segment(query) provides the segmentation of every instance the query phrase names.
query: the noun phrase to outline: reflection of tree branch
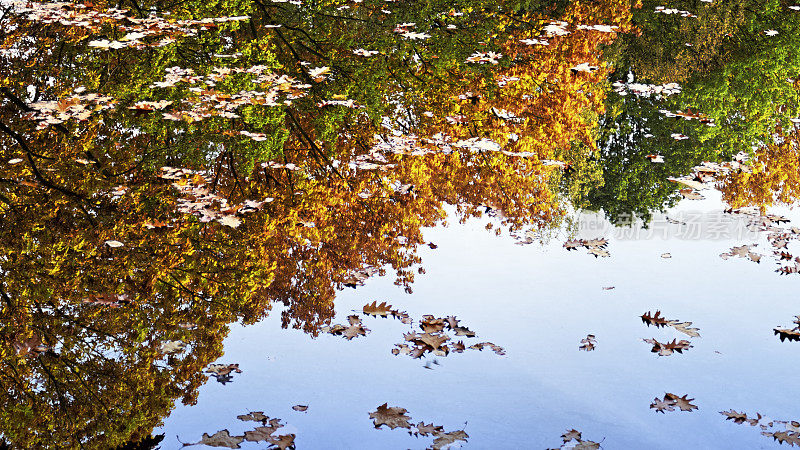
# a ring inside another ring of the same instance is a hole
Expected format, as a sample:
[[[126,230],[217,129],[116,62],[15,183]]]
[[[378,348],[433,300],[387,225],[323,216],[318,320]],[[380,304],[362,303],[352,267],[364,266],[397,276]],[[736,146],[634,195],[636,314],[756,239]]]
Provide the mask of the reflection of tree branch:
[[[100,405],[106,412],[110,416],[112,416],[112,412],[102,398],[97,395],[94,389],[87,384],[83,376],[79,371],[75,369],[75,364],[71,361],[66,358],[64,358],[60,355],[57,355],[58,359],[63,362],[68,366],[70,370],[84,387],[91,397],[95,398],[95,403]]]
[[[49,188],[57,191],[74,198],[81,200],[85,200],[85,197],[77,193],[66,188],[61,187],[46,179],[39,171],[33,159],[31,150],[20,135],[15,132],[2,123],[0,123],[0,131],[4,132],[15,140],[26,153],[28,161],[37,180],[43,185]]]
[[[16,306],[12,301],[10,297],[2,287],[0,287],[0,297],[2,297],[3,301],[7,304],[10,310],[16,312],[17,310]]]
[[[295,126],[302,135],[310,145],[315,154],[318,154],[335,173],[346,183],[348,187],[352,189],[352,188],[343,175],[329,162],[327,158],[324,154],[318,147],[314,141],[306,132],[301,125],[291,112],[287,108],[286,113],[292,120]]]
[[[23,383],[23,377],[19,373],[16,368],[15,364],[7,364],[11,369],[14,373],[16,379],[14,380],[19,387],[19,391],[28,397],[32,402],[36,402],[37,398],[30,393],[26,388],[26,383]],[[5,387],[6,385],[4,382],[3,384]]]
[[[39,357],[40,366],[50,379],[56,391],[57,395],[59,399],[59,409],[64,412],[73,428],[77,429],[71,415],[67,412],[65,407],[66,401],[65,397],[60,387],[59,383],[46,365],[43,359]],[[80,443],[80,447],[84,448],[83,442],[77,441]]]
[[[15,95],[11,91],[8,87],[2,87],[0,90],[3,94],[5,98],[9,99],[10,101],[16,105],[21,109],[27,112],[33,111],[33,109]]]

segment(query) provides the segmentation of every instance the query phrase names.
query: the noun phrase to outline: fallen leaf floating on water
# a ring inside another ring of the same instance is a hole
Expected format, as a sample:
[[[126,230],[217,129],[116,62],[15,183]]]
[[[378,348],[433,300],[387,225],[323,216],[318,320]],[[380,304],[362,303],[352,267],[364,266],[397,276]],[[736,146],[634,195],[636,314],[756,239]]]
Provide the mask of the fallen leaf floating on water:
[[[682,178],[668,178],[668,181],[685,185],[689,188],[696,190],[702,190],[709,189],[709,187],[703,183],[696,181],[692,179]]]
[[[422,436],[426,437],[430,435],[435,435],[440,433],[444,433],[444,428],[441,426],[437,426],[432,423],[427,425],[425,425],[423,421],[414,426],[415,430],[407,432],[411,435],[414,435],[415,437]]]
[[[658,309],[654,315],[649,312],[649,311],[641,316],[642,321],[649,326],[652,325],[658,327],[662,327],[668,325],[669,322],[670,321],[659,315],[662,313]]]
[[[99,295],[92,295],[82,300],[82,303],[87,304],[93,304],[105,306],[112,308],[117,308],[124,305],[130,304],[131,300],[127,294],[101,294]]]
[[[665,393],[664,399],[655,398],[649,407],[663,414],[666,411],[674,411],[676,407],[681,411],[691,412],[699,407],[690,403],[695,399],[689,399],[687,395],[681,397],[671,393]]]
[[[569,449],[580,450],[596,450],[600,449],[600,443],[588,440],[584,440],[580,431],[574,429],[570,429],[563,434],[561,436],[563,444],[558,448],[565,450]],[[555,449],[548,449],[551,450],[557,450]]]
[[[585,72],[590,73],[595,71],[599,69],[597,68],[599,67],[591,65],[587,63],[582,63],[577,65],[570,68],[572,72],[572,73],[576,74],[580,72]]]
[[[502,356],[506,354],[505,350],[501,347],[497,345],[490,342],[483,342],[481,343],[475,344],[469,347],[471,349],[475,349],[481,351],[487,347],[491,349],[494,353]]]
[[[408,411],[404,408],[398,407],[388,407],[387,403],[379,406],[375,412],[370,412],[369,416],[373,421],[375,428],[379,428],[383,425],[387,425],[390,429],[401,428],[411,428],[409,421],[412,418],[404,414]]]
[[[267,440],[271,444],[277,448],[282,450],[291,449],[295,449],[294,441],[296,437],[295,434],[287,434],[289,435],[270,436]]]
[[[423,315],[419,325],[422,330],[426,333],[436,333],[444,330],[446,326],[449,326],[449,323],[446,323],[444,319],[434,317],[433,315]]]
[[[322,332],[334,335],[340,335],[349,340],[359,336],[365,336],[370,330],[364,327],[360,318],[356,315],[350,315],[348,318],[349,325],[347,326],[339,324],[335,324],[331,326],[323,326],[321,329]]]
[[[147,229],[150,230],[159,230],[169,228],[173,226],[166,223],[156,220],[152,221],[149,221],[145,222],[142,226]]]
[[[466,441],[469,436],[465,431],[461,430],[450,432],[442,432],[435,435],[436,437],[433,442],[431,449],[436,450],[450,448],[450,445],[455,443],[459,441]]]
[[[782,342],[786,340],[790,341],[796,341],[800,342],[800,315],[795,317],[794,323],[797,325],[793,328],[782,328],[776,327],[774,330],[774,334],[778,336]]]
[[[597,341],[594,334],[588,334],[587,337],[581,340],[580,343],[579,349],[585,351],[591,351],[595,350],[595,345]]]
[[[183,444],[183,446],[204,445],[215,447],[222,447],[234,449],[241,448],[240,443],[244,440],[244,436],[231,436],[228,430],[224,429],[215,433],[216,434],[211,435],[204,433],[200,441],[195,443],[187,444]]]
[[[379,306],[376,300],[372,304],[368,304],[364,306],[362,310],[365,315],[379,316],[383,317],[387,317],[393,310],[391,306],[386,304],[386,302],[382,302]]]
[[[656,353],[660,356],[671,356],[674,352],[681,353],[685,350],[693,347],[689,341],[683,340],[678,341],[674,338],[672,342],[661,343],[653,338],[651,339],[643,339],[643,341],[653,345],[651,352]]]
[[[182,352],[185,348],[186,344],[180,341],[167,340],[161,343],[160,348],[160,354],[173,354]]]
[[[387,402],[382,405],[374,412],[370,412],[369,417],[373,419],[373,423],[376,429],[384,425],[388,426],[390,429],[401,428],[409,429],[408,434],[417,437],[421,436],[425,437],[432,436],[435,438],[430,448],[433,449],[440,449],[449,448],[450,445],[459,441],[466,441],[470,437],[465,431],[461,430],[446,432],[443,427],[431,424],[426,425],[423,421],[415,425],[410,424],[411,417],[406,415],[408,411],[404,408],[398,407],[388,407]]]
[[[683,189],[680,189],[679,192],[684,198],[691,200],[701,200],[705,198],[704,196],[696,192],[693,189],[687,188]]]
[[[308,407],[307,405],[296,405],[291,408],[295,411],[302,412],[303,412],[307,411]]]
[[[380,272],[379,268],[371,266],[367,266],[359,270],[354,271],[346,275],[344,279],[342,279],[342,284],[347,287],[355,288],[358,286],[363,286],[366,280],[370,277]]]
[[[581,239],[571,239],[566,241],[563,245],[568,251],[583,247],[587,249],[589,254],[591,254],[597,257],[608,257],[610,256],[609,252],[604,249],[608,245],[608,241],[604,238],[596,238],[587,240]]]
[[[239,369],[239,364],[211,364],[206,368],[205,372],[210,374],[215,377],[217,381],[224,385],[228,382],[232,381],[232,373],[242,373],[242,369]]]
[[[749,258],[751,261],[759,263],[763,255],[755,253],[751,251],[752,247],[758,246],[757,244],[748,245],[738,246],[732,247],[729,252],[720,254],[720,257],[725,260],[726,260],[732,257]]]
[[[395,318],[406,324],[411,324],[412,321],[407,312],[393,309],[391,305],[387,305],[385,301],[379,304],[375,300],[372,304],[368,304],[363,306],[362,310],[365,315],[369,315],[377,317],[387,317],[390,315]]]
[[[250,412],[244,415],[237,416],[237,419],[244,421],[256,421],[260,422],[265,423],[269,421],[269,417],[264,415],[262,411],[253,411],[255,412]]]
[[[691,328],[692,322],[681,322],[677,320],[669,320],[660,315],[661,313],[658,309],[654,315],[649,311],[641,316],[642,322],[649,326],[652,325],[656,327],[662,327],[669,326],[674,328],[678,331],[691,337],[700,337],[699,330],[698,328]]]

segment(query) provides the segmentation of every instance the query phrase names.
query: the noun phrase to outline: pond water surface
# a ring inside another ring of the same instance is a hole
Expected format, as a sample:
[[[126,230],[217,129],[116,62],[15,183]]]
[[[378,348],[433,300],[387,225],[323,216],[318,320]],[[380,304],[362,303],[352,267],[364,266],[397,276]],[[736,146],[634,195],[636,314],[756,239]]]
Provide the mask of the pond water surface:
[[[794,207],[800,195],[800,6],[790,2],[454,1],[146,1],[51,3],[0,0],[0,425],[3,448],[394,448],[750,449],[800,445],[795,369],[800,363],[800,256],[800,214]]]

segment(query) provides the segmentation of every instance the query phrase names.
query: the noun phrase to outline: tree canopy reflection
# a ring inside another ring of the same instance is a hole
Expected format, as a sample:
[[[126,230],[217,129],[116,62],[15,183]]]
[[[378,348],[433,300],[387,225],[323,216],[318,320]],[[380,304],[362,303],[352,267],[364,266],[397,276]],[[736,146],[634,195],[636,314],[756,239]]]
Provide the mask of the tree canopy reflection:
[[[282,324],[316,335],[333,317],[336,291],[388,272],[410,293],[415,275],[424,272],[417,248],[425,243],[421,229],[445,222],[447,204],[456,208],[458,219],[492,216],[488,228],[518,232],[556,228],[572,204],[645,215],[664,206],[676,191],[662,176],[680,174],[704,158],[723,157],[769,135],[776,123],[796,114],[795,88],[780,81],[777,64],[767,78],[775,86],[744,104],[704,96],[729,78],[738,90],[722,91],[723,99],[750,99],[744,77],[752,67],[780,53],[793,64],[791,21],[781,22],[787,35],[759,52],[745,52],[752,41],[728,43],[712,24],[720,20],[742,27],[735,4],[697,19],[714,44],[678,73],[665,73],[658,68],[685,53],[651,55],[667,41],[673,44],[684,38],[658,32],[663,22],[634,19],[650,7],[614,0],[547,3],[459,1],[397,2],[142,2],[45,5],[17,2],[3,6],[0,31],[0,209],[1,384],[2,436],[18,447],[54,446],[108,448],[146,438],[179,401],[194,403],[206,366],[222,355],[222,342],[231,323],[256,323],[280,301]],[[665,103],[613,94],[609,77],[624,77],[630,68],[646,82],[685,82],[684,92]],[[666,125],[659,110],[689,103],[721,125],[714,129],[696,124]],[[699,147],[669,139],[676,129],[696,137]],[[669,163],[658,168],[640,156],[649,153],[667,154]],[[751,20],[761,24],[780,12],[776,5]]]

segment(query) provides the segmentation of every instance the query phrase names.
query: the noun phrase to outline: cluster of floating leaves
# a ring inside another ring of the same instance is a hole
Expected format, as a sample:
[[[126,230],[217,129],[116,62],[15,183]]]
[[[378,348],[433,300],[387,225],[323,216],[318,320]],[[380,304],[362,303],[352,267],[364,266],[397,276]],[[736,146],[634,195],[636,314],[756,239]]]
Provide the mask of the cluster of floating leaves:
[[[376,429],[385,425],[391,429],[401,428],[408,429],[408,433],[413,436],[434,437],[432,444],[429,448],[436,450],[447,448],[453,444],[461,441],[466,442],[469,436],[464,430],[459,430],[450,432],[446,432],[442,426],[438,426],[433,424],[425,424],[423,420],[414,426],[411,422],[412,418],[405,413],[409,412],[404,408],[400,407],[389,407],[387,402],[377,407],[376,411],[368,413]]]
[[[179,212],[194,215],[203,223],[215,221],[223,225],[235,228],[241,224],[241,220],[237,216],[261,210],[264,204],[273,200],[271,197],[261,201],[246,200],[242,205],[230,206],[227,200],[211,192],[207,187],[207,182],[200,172],[193,171],[189,169],[168,167],[161,167],[162,172],[161,178],[175,181],[171,184],[183,195],[177,199]]]
[[[600,443],[594,441],[583,439],[581,432],[575,429],[570,429],[561,435],[562,440],[562,444],[558,449],[566,450],[570,449],[577,450],[596,450],[600,449]],[[548,449],[551,450],[559,450],[557,449]]]
[[[58,100],[33,102],[28,106],[33,110],[23,116],[25,119],[37,121],[37,129],[44,129],[51,125],[58,125],[73,119],[80,121],[85,121],[94,113],[114,107],[115,102],[111,97],[105,96],[95,93],[84,93],[85,88],[78,88],[73,95]]]
[[[686,18],[697,18],[697,16],[690,12],[673,8],[668,8],[664,6],[657,6],[654,11],[655,13],[659,13],[667,15],[679,15]]]
[[[758,246],[757,244],[748,245],[736,246],[732,247],[730,251],[720,254],[721,258],[726,260],[732,257],[748,258],[752,261],[759,263],[763,255],[756,253],[752,251],[752,247]]]
[[[681,93],[682,89],[680,85],[676,83],[668,83],[659,85],[638,83],[633,82],[629,83],[624,83],[620,81],[617,81],[612,84],[614,91],[620,95],[625,96],[631,93],[639,97],[661,96],[665,97]]]
[[[172,36],[184,36],[195,35],[200,31],[215,27],[220,23],[247,20],[248,16],[205,18],[197,20],[174,20],[155,15],[142,18],[127,16],[128,10],[109,8],[104,11],[92,9],[89,5],[65,2],[44,3],[21,1],[12,1],[11,5],[16,13],[24,16],[25,20],[46,24],[58,24],[63,26],[84,28],[97,33],[103,25],[110,24],[115,25],[126,34],[118,40],[101,39],[90,41],[88,46],[105,50],[129,47],[139,48],[165,46],[175,41]],[[157,42],[142,42],[143,38],[162,37]]]
[[[583,247],[587,249],[588,253],[597,257],[609,257],[610,253],[606,249],[608,242],[605,238],[585,239],[571,239],[566,241],[563,245],[568,251],[577,249]]]
[[[324,326],[321,328],[321,332],[344,337],[346,340],[351,340],[356,337],[361,336],[365,336],[370,330],[364,327],[358,315],[350,315],[348,318],[349,325],[335,324],[328,326]]]
[[[800,342],[800,315],[798,315],[793,322],[796,326],[792,328],[786,328],[776,327],[774,330],[775,335],[779,336],[782,343],[785,340],[792,341],[796,341]]]
[[[468,328],[460,324],[460,320],[453,316],[438,318],[432,315],[423,315],[419,323],[419,327],[423,332],[410,332],[404,334],[404,343],[396,344],[391,352],[395,355],[408,355],[416,359],[421,358],[427,354],[445,357],[451,352],[462,353],[468,349],[481,351],[486,347],[499,355],[505,355],[505,349],[491,342],[481,342],[469,345],[462,339],[455,342],[455,337],[467,338],[475,338],[476,334]],[[335,324],[321,328],[322,332],[343,337],[348,340],[361,336],[365,336],[370,330],[365,327],[360,317],[356,314],[348,316],[348,324]],[[413,321],[407,312],[398,310],[384,302],[373,301],[362,308],[362,314],[375,317],[386,318],[392,317],[408,325],[413,325]],[[451,337],[448,332],[453,333]]]
[[[383,275],[382,270],[376,266],[366,266],[359,269],[349,272],[342,281],[342,284],[346,287],[355,288],[364,285],[366,280],[376,274]],[[313,227],[315,224],[308,222],[304,222],[299,224],[308,227]]]
[[[293,99],[304,97],[310,85],[302,83],[292,77],[271,72],[267,66],[257,65],[246,69],[235,67],[215,67],[210,74],[203,76],[196,75],[192,69],[176,67],[167,68],[164,80],[153,83],[150,87],[159,88],[173,88],[179,83],[186,83],[193,86],[188,89],[197,96],[189,101],[185,99],[183,103],[191,108],[163,112],[163,118],[175,121],[197,122],[211,117],[238,118],[237,110],[244,105],[258,105],[271,107],[281,105],[290,105]],[[259,87],[263,90],[242,90],[234,94],[229,94],[211,89],[226,78],[235,74],[246,74],[255,77],[250,81]],[[148,102],[140,102],[130,108],[144,111],[152,111],[154,105]],[[268,136],[258,133],[240,132],[256,141],[266,140]],[[169,104],[161,103],[157,109],[162,109]]]
[[[459,325],[460,321],[453,316],[442,318],[437,318],[431,315],[423,315],[418,327],[424,332],[410,332],[404,334],[405,343],[397,344],[391,352],[395,355],[407,355],[413,358],[420,358],[429,353],[436,356],[447,356],[450,351],[461,353],[468,349],[481,351],[486,347],[501,356],[505,354],[505,349],[491,342],[481,342],[469,346],[461,340],[447,344],[448,341],[455,341],[446,331],[452,332],[454,336],[466,338],[475,338],[476,334],[466,327]]]
[[[410,40],[423,40],[427,39],[431,37],[429,34],[412,31],[412,30],[416,25],[416,23],[401,23],[396,26],[393,31],[403,37]]]
[[[206,368],[205,372],[216,378],[217,381],[224,385],[225,384],[232,381],[233,373],[242,373],[242,371],[239,367],[239,364],[218,364],[211,364]]]
[[[787,443],[791,446],[797,445],[800,446],[800,422],[796,421],[787,421],[773,420],[763,416],[757,412],[755,417],[749,416],[743,412],[739,412],[732,410],[719,412],[728,420],[730,420],[737,424],[747,424],[753,427],[759,427],[762,435],[769,437],[781,444]],[[778,429],[783,427],[783,430]]]
[[[780,225],[790,221],[785,217],[772,214],[763,214],[756,208],[727,209],[728,214],[742,215],[749,218],[748,227],[751,231],[767,232],[767,239],[772,249],[773,258],[779,266],[775,271],[782,275],[787,275],[800,273],[800,258],[789,253],[787,245],[792,241],[800,239],[800,228],[794,227],[784,227]],[[724,259],[734,256],[745,257],[760,264],[761,258],[765,255],[752,252],[752,248],[758,244],[735,246],[729,252],[719,255]]]
[[[288,449],[294,449],[296,435],[292,433],[282,434],[275,434],[279,429],[284,427],[280,419],[274,418],[270,419],[269,417],[264,415],[263,411],[254,411],[246,414],[237,416],[237,419],[247,422],[259,422],[261,426],[256,426],[253,430],[245,431],[243,435],[231,435],[229,430],[225,429],[217,432],[212,435],[204,433],[200,441],[193,443],[184,443],[183,446],[204,445],[214,447],[221,447],[235,449],[241,448],[240,444],[244,441],[251,442],[265,442],[269,444],[269,448],[275,448],[283,450]]]
[[[671,393],[665,393],[664,398],[663,399],[656,397],[651,404],[650,408],[663,414],[667,411],[674,411],[676,407],[681,411],[690,412],[699,408],[691,403],[694,399],[688,398],[688,395],[679,396]]]
[[[488,52],[476,52],[466,59],[465,63],[476,63],[481,64],[490,63],[493,65],[497,65],[503,54],[490,51]]]
[[[664,109],[658,111],[668,118],[676,118],[678,117],[688,121],[692,120],[696,120],[700,123],[710,127],[716,126],[713,120],[707,117],[706,115],[689,111],[684,112],[679,110],[674,112]]]
[[[660,315],[660,311],[656,311],[653,315],[649,311],[641,316],[642,322],[649,326],[652,325],[658,328],[669,326],[682,333],[692,337],[700,337],[699,329],[691,327],[692,322],[681,322],[677,320],[669,320]],[[690,342],[682,339],[680,340],[674,339],[670,342],[661,342],[653,338],[648,339],[643,339],[643,341],[652,345],[651,352],[656,353],[660,356],[670,356],[676,352],[680,353],[692,347]]]
[[[99,294],[97,295],[90,295],[82,300],[82,304],[89,304],[98,305],[111,308],[118,308],[133,302],[127,294]],[[117,242],[115,241],[106,241],[109,242]]]
[[[430,154],[449,154],[453,152],[454,148],[467,150],[473,153],[488,152],[497,152],[510,157],[527,157],[538,156],[532,152],[514,152],[503,149],[501,145],[491,139],[479,137],[459,140],[454,142],[450,136],[442,133],[437,133],[429,138],[420,138],[412,134],[383,136],[378,134],[374,136],[375,142],[370,152],[379,151],[386,153],[419,156]],[[565,162],[545,159],[540,161],[544,166],[554,166],[562,168],[566,166]],[[445,119],[453,123],[463,123],[467,120],[462,116],[450,116]]]
[[[733,171],[750,171],[753,169],[746,163],[749,157],[745,154],[741,153],[736,155],[732,161],[720,163],[710,162],[703,162],[692,169],[692,173],[686,176],[677,178],[673,177],[668,178],[669,181],[686,186],[678,191],[685,198],[692,200],[700,200],[705,198],[698,191],[706,190],[711,188],[718,177]]]

